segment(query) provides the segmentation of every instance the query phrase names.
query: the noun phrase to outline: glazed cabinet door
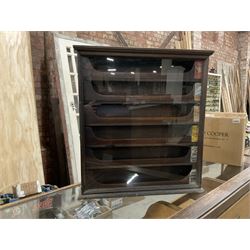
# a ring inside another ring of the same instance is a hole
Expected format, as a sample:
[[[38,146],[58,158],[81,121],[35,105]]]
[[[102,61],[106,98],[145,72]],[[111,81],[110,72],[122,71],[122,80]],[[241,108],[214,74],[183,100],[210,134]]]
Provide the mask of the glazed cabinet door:
[[[201,161],[203,139],[199,129],[203,129],[207,66],[207,55],[200,52],[199,57],[193,56],[191,52],[182,54],[170,55],[170,51],[156,49],[154,54],[148,49],[137,51],[130,49],[121,49],[103,48],[89,49],[85,47],[76,47],[79,59],[78,69],[79,73],[80,109],[81,123],[80,127],[81,139],[82,173],[83,194],[87,197],[116,196],[127,195],[176,192],[181,192],[185,190],[196,190],[200,187]]]

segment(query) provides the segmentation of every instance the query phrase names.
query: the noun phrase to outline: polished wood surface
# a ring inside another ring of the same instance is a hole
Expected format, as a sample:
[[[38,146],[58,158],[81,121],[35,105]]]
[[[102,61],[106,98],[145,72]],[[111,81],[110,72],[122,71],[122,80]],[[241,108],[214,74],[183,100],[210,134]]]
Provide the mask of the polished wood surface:
[[[196,218],[216,218],[220,216],[227,209],[235,203],[242,197],[250,190],[250,168],[247,168],[240,173],[229,180],[222,184],[217,188],[213,190],[206,195],[202,197],[190,206],[182,210],[169,218],[187,219]]]
[[[98,55],[106,55],[112,53],[112,55],[118,55],[114,53],[118,53],[119,56],[121,52],[126,52],[126,56],[131,56],[129,57],[138,56],[145,56],[145,54],[149,54],[151,56],[158,56],[156,57],[167,55],[168,57],[183,58],[183,57],[188,58],[193,58],[194,56],[200,59],[205,59],[209,56],[213,54],[213,51],[209,50],[204,50],[172,49],[165,49],[151,48],[147,48],[147,50],[145,53],[145,48],[129,48],[113,47],[109,47],[107,53],[107,48],[102,46],[87,46],[90,48],[86,48],[86,46],[77,46],[77,45],[73,47],[81,54],[86,55],[90,54],[91,55],[97,54]]]
[[[208,177],[204,177],[202,180],[202,187],[204,191],[200,193],[193,193],[187,194],[185,195],[173,202],[174,205],[182,207],[182,204],[186,203],[187,200],[191,200],[195,201],[197,200],[211,191],[218,187],[225,182],[221,180]]]
[[[241,198],[233,205],[220,215],[218,218],[223,219],[250,219],[250,192],[249,192],[246,194]]]

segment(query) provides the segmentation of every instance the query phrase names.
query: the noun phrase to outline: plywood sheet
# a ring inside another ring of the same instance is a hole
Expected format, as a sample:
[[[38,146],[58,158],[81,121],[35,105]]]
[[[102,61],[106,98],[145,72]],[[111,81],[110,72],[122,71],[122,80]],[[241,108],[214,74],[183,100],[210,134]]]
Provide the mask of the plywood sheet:
[[[35,102],[32,67],[30,48],[30,40],[28,32],[0,32],[0,193],[10,191],[11,186],[21,182],[27,182],[37,180],[44,184],[44,179],[41,155],[39,136]]]

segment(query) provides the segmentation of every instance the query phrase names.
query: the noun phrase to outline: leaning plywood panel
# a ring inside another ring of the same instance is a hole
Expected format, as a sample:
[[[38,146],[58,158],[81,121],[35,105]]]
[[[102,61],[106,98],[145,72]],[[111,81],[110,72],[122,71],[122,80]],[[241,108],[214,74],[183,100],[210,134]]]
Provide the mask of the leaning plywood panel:
[[[44,184],[44,179],[37,120],[34,91],[30,47],[30,38],[28,32],[0,32],[0,192],[6,192],[11,190],[11,186],[21,182],[27,182],[37,180]]]

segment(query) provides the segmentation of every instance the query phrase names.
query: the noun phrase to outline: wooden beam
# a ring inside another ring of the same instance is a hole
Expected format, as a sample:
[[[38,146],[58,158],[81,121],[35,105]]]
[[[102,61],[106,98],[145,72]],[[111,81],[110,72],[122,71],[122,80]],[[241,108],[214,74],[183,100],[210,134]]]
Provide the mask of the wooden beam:
[[[229,180],[222,184],[217,188],[213,190],[206,195],[202,197],[185,209],[184,209],[170,217],[171,218],[181,219],[186,218],[186,219],[203,218],[216,218],[220,216],[223,212],[231,206],[250,190],[250,168],[248,167],[240,173]]]
[[[121,44],[121,45],[125,47],[129,47],[122,34],[120,33],[122,32],[116,31],[114,32],[113,32],[117,39]]]
[[[192,32],[190,31],[185,31],[181,32],[174,32],[176,33],[177,41],[175,41],[175,48],[178,49],[191,49],[193,48],[192,41]]]
[[[177,32],[170,32],[164,40],[160,46],[160,48],[166,48],[167,46],[175,35],[176,35]]]

